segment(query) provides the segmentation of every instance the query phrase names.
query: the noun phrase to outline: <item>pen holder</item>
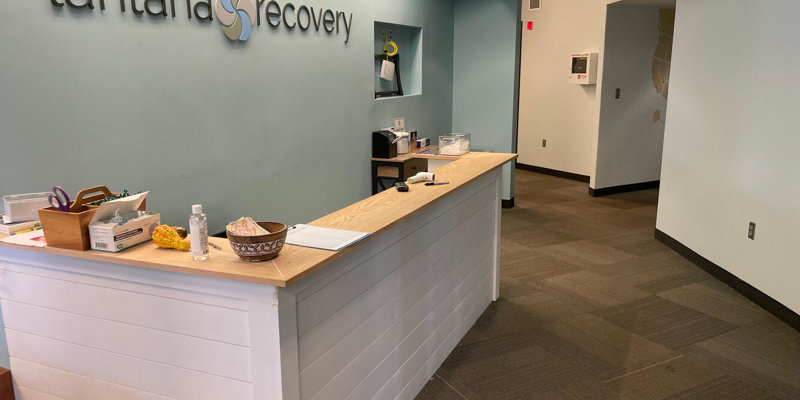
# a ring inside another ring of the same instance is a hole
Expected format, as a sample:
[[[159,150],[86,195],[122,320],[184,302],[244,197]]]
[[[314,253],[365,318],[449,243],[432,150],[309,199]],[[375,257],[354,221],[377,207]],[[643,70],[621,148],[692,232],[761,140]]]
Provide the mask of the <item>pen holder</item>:
[[[48,248],[52,247],[80,251],[84,251],[90,249],[89,231],[88,226],[97,210],[98,206],[91,206],[87,204],[116,195],[104,186],[98,186],[82,190],[77,194],[75,200],[71,203],[69,212],[61,211],[52,207],[43,208],[38,210],[40,221]],[[147,208],[144,201],[138,210],[142,211]]]

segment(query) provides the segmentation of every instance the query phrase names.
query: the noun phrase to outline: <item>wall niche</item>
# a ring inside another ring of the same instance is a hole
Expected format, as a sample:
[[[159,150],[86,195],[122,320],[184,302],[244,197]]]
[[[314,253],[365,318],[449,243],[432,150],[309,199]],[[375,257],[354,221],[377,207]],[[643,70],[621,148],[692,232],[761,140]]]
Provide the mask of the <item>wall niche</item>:
[[[382,99],[422,94],[422,27],[394,24],[385,22],[375,21],[374,26],[374,59],[375,99]],[[385,60],[394,64],[394,74],[390,74],[392,79],[381,78]]]

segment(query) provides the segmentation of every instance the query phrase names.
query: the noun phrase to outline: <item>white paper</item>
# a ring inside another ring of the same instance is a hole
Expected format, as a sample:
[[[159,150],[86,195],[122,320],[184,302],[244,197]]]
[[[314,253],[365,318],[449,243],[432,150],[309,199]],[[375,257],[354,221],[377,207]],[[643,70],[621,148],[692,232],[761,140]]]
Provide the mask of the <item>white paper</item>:
[[[370,235],[369,233],[359,232],[318,227],[309,225],[298,224],[294,228],[290,228],[287,234],[286,243],[299,246],[308,247],[326,250],[338,251],[351,245],[361,240]]]
[[[37,230],[29,232],[15,235],[0,240],[5,243],[18,245],[32,247],[46,247],[46,243],[44,239],[44,234],[43,230]]]
[[[381,69],[380,78],[387,81],[391,81],[394,80],[395,70],[395,64],[389,61],[385,60],[382,62]]]
[[[396,132],[404,132],[405,130],[405,121],[404,117],[399,117],[401,118],[396,118],[394,119],[393,130]]]
[[[102,203],[99,207],[89,225],[99,221],[107,221],[111,219],[117,210],[119,210],[120,214],[135,213],[145,199],[149,192],[142,193],[125,197],[115,200]]]

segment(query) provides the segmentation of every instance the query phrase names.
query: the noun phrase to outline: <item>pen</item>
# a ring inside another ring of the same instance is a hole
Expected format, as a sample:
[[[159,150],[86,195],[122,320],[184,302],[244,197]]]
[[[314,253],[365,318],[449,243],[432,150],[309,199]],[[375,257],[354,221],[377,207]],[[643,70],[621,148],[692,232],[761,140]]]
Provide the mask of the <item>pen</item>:
[[[442,182],[428,182],[424,184],[427,186],[431,186],[442,185],[449,184],[449,182],[448,181],[444,181]]]
[[[39,230],[43,229],[42,228],[41,226],[37,226],[32,228],[19,231],[12,233],[11,232],[11,236],[20,234],[27,233]]]

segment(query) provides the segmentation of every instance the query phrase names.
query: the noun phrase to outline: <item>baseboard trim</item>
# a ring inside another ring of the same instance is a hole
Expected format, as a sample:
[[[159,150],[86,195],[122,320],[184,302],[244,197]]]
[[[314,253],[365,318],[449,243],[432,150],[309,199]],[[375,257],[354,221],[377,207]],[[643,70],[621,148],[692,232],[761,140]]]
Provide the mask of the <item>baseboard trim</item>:
[[[502,208],[505,209],[509,209],[514,208],[515,204],[515,198],[513,197],[509,200],[502,199]]]
[[[587,183],[591,182],[589,176],[562,171],[547,168],[524,164],[517,162],[515,168],[527,171],[539,173],[543,174],[572,180]]]
[[[778,318],[794,329],[800,332],[800,315],[741,279],[697,253],[662,231],[655,229],[655,238],[659,241],[677,252],[685,258],[721,281]]]
[[[653,181],[649,182],[646,182],[616,186],[604,188],[597,189],[589,188],[589,194],[594,197],[606,196],[607,195],[631,192],[635,191],[651,189],[658,188],[660,187],[660,181]]]

